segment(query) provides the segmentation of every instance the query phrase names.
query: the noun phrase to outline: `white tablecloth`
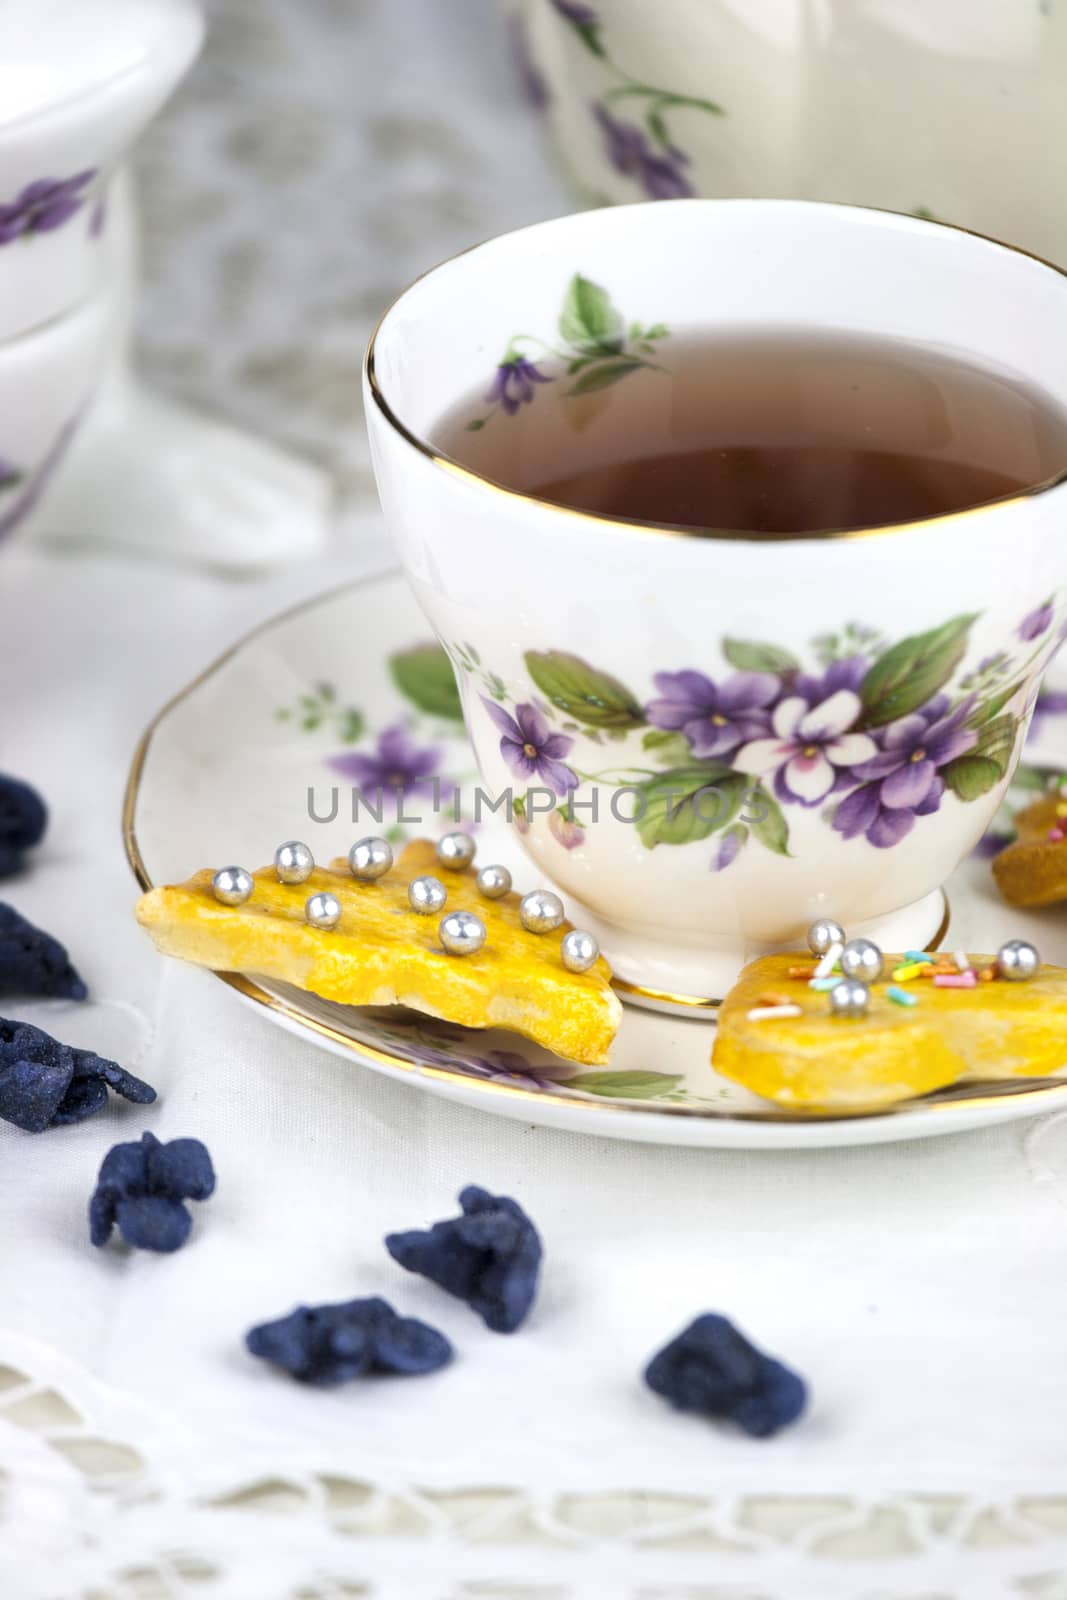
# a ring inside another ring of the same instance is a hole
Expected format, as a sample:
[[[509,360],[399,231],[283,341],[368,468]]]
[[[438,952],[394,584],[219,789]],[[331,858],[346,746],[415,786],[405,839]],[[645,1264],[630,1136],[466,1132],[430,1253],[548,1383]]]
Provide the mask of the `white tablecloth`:
[[[93,992],[87,1005],[21,1005],[18,1013],[74,1041],[110,1050],[161,1091],[156,1108],[115,1107],[85,1124],[33,1137],[0,1126],[0,1365],[1,1560],[16,1564],[4,1597],[125,1596],[115,1574],[183,1549],[226,1574],[225,1596],[288,1600],[324,1566],[383,1595],[467,1596],[459,1580],[556,1577],[560,1593],[705,1595],[1026,1594],[1007,1582],[1067,1568],[1063,1243],[1067,1180],[1067,1118],[912,1145],[777,1156],[640,1147],[529,1128],[437,1101],[302,1045],[246,1010],[210,976],[159,961],[131,919],[134,891],[117,832],[125,763],[153,707],[248,622],[294,591],[292,578],[237,588],[200,576],[17,552],[4,558],[0,679],[7,687],[1,756],[50,796],[53,826],[31,872],[6,890],[22,911],[66,939]],[[462,1306],[394,1268],[380,1245],[384,1232],[451,1213],[456,1190],[471,1180],[521,1197],[542,1229],[548,1250],[543,1290],[529,1328],[510,1339],[488,1333]],[[380,1293],[447,1330],[460,1354],[454,1369],[432,1379],[314,1394],[264,1370],[241,1350],[244,1329],[297,1303]],[[720,1308],[811,1378],[815,1403],[803,1425],[764,1445],[675,1415],[640,1386],[642,1361],[695,1311]],[[219,1169],[218,1196],[198,1209],[192,1242],[171,1259],[92,1250],[84,1210],[105,1149],[145,1129],[204,1138]],[[361,556],[300,575],[301,591],[382,556],[372,524]],[[692,1588],[710,1572],[739,1588]],[[102,1468],[89,1439],[107,1444]]]
[[[30,873],[3,890],[20,909],[67,941],[93,992],[88,1004],[20,1006],[20,1015],[119,1058],[158,1087],[161,1101],[34,1138],[0,1125],[0,1594],[7,1600],[144,1600],[200,1594],[230,1600],[420,1600],[985,1600],[1067,1597],[1067,1367],[1063,1360],[1067,1120],[1053,1119],[928,1143],[771,1156],[632,1146],[530,1128],[431,1099],[293,1041],[205,975],[160,962],[131,919],[135,889],[122,855],[118,812],[130,752],[150,713],[243,629],[290,601],[386,559],[381,526],[369,510],[350,379],[367,320],[397,283],[459,244],[562,203],[512,81],[490,11],[472,0],[216,5],[214,54],[149,154],[152,280],[145,306],[146,347],[156,376],[327,457],[350,488],[346,540],[313,568],[238,586],[193,573],[17,550],[0,557],[0,765],[37,783],[52,803],[52,827]],[[462,1306],[395,1268],[380,1247],[384,1232],[451,1214],[457,1189],[471,1181],[520,1197],[541,1227],[548,1251],[542,1292],[529,1326],[512,1339],[491,1335]],[[314,1393],[268,1371],[242,1351],[244,1329],[297,1303],[379,1293],[443,1328],[458,1346],[456,1366],[432,1379]],[[647,1356],[699,1309],[721,1309],[812,1381],[811,1415],[779,1440],[760,1444],[672,1413],[638,1381]],[[175,1258],[93,1251],[84,1212],[102,1154],[143,1129],[202,1137],[215,1157],[220,1186]],[[269,171],[277,228],[263,213]]]

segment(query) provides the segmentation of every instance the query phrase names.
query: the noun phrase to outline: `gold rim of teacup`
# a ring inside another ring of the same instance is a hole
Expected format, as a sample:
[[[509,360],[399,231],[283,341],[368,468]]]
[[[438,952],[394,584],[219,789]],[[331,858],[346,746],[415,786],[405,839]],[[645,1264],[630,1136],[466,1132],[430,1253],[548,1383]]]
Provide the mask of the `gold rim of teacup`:
[[[385,422],[408,444],[437,467],[475,487],[514,502],[596,526],[642,535],[710,541],[753,542],[765,545],[794,545],[809,540],[862,539],[942,527],[985,513],[1020,504],[1067,482],[1067,469],[1017,492],[956,511],[906,522],[851,529],[822,529],[790,534],[716,528],[698,529],[670,523],[651,523],[572,508],[512,488],[467,466],[441,451],[402,421],[385,396],[376,372],[376,345],[383,326],[394,309],[418,284],[444,268],[497,242],[508,234],[490,237],[444,258],[413,278],[391,301],[377,321],[366,349],[364,368],[369,391]],[[841,202],[694,198],[669,202],[675,206],[802,205],[837,211],[894,216],[922,228],[933,228],[966,235],[1035,263],[1066,279],[1067,270],[1038,254],[973,228],[886,208]],[[644,202],[645,207],[658,206],[665,202]],[[568,221],[564,216],[548,222]]]

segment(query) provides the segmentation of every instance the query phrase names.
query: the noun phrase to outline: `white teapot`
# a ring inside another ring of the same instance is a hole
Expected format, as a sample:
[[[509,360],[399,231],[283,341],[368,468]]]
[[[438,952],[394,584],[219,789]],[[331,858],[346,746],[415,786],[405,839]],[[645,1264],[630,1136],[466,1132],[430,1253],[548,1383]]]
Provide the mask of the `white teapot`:
[[[562,159],[590,198],[615,201],[694,195],[810,198],[872,205],[934,217],[976,229],[1067,265],[1067,9],[1052,0],[654,0],[525,0],[523,18],[531,63]]]

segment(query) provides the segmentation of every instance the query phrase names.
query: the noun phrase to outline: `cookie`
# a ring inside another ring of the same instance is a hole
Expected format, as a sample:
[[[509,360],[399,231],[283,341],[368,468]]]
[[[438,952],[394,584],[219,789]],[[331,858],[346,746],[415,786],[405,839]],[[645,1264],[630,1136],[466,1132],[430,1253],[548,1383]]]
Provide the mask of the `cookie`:
[[[1010,904],[1023,908],[1043,906],[1067,899],[1067,798],[1056,790],[1037,798],[1014,818],[1018,838],[993,859],[992,868],[995,880],[1001,893]]]
[[[787,954],[763,957],[747,966],[720,1008],[711,1062],[716,1071],[784,1107],[840,1111],[873,1109],[942,1088],[959,1080],[1043,1076],[1067,1066],[1067,970],[1044,964],[1028,982],[984,981],[971,988],[942,988],[925,976],[899,986],[916,1000],[914,1005],[896,1005],[887,995],[893,971],[905,958],[886,955],[884,978],[871,986],[869,1011],[860,1018],[831,1016],[827,993],[812,990],[804,979],[790,978],[790,969],[810,963],[810,958]],[[770,994],[801,1008],[801,1016],[750,1019]],[[972,955],[975,969],[992,968],[993,957]]]
[[[303,884],[279,883],[274,866],[255,871],[252,898],[237,906],[223,905],[213,895],[211,869],[202,870],[183,885],[154,888],[138,902],[137,917],[163,953],[213,969],[258,974],[302,988],[331,1001],[360,1006],[402,1006],[472,1028],[498,1027],[513,1030],[563,1057],[591,1065],[605,1064],[622,1015],[620,1004],[610,985],[610,969],[601,957],[588,972],[576,974],[563,967],[559,945],[570,924],[542,936],[522,928],[517,892],[491,901],[478,892],[474,866],[461,871],[440,869],[431,840],[409,843],[395,866],[375,883],[355,880],[343,858],[313,872]],[[467,956],[446,955],[440,941],[438,915],[420,916],[408,904],[409,882],[428,873],[440,877],[448,892],[444,911],[471,910],[484,922],[488,936],[482,950]],[[322,891],[335,895],[341,906],[340,922],[330,931],[312,927],[304,919],[307,898]]]

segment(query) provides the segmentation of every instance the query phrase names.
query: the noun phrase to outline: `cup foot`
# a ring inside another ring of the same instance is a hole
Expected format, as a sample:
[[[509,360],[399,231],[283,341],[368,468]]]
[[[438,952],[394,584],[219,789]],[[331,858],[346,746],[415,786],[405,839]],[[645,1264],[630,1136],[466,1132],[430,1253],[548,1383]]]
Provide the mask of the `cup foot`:
[[[697,1017],[712,1013],[735,982],[744,965],[761,955],[804,947],[803,935],[779,945],[746,945],[724,939],[700,946],[671,944],[613,927],[582,911],[581,924],[595,933],[615,976],[615,987],[624,1003],[671,1014]],[[949,917],[948,900],[939,888],[919,900],[886,915],[847,927],[850,936],[869,938],[886,950],[937,949],[947,932]]]

